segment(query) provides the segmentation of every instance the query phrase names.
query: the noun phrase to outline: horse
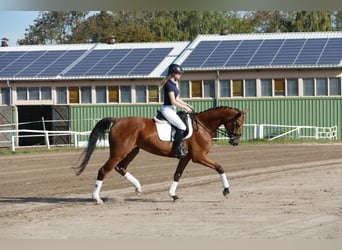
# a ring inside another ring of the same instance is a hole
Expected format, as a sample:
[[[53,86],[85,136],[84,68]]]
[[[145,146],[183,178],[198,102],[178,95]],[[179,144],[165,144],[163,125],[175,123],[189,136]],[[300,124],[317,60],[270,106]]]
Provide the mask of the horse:
[[[170,158],[175,157],[172,152],[172,141],[162,141],[158,138],[155,120],[148,118],[133,116],[119,118],[107,117],[102,119],[95,125],[88,138],[88,144],[81,156],[82,160],[80,165],[74,168],[78,169],[75,174],[79,175],[84,171],[97,144],[98,139],[104,138],[107,131],[109,132],[109,158],[98,171],[97,179],[92,192],[92,197],[97,204],[102,204],[103,200],[99,197],[104,178],[114,169],[134,186],[136,194],[139,195],[142,193],[141,183],[132,174],[127,171],[128,165],[137,155],[141,149],[153,154]],[[179,199],[175,192],[179,181],[186,167],[190,160],[215,170],[220,176],[223,187],[223,195],[226,197],[229,193],[229,183],[224,170],[220,165],[208,157],[207,154],[212,146],[214,134],[222,124],[229,139],[229,143],[233,146],[238,146],[242,133],[245,114],[249,111],[225,106],[220,106],[197,113],[193,112],[188,114],[192,121],[190,125],[193,129],[193,133],[191,137],[183,141],[187,152],[184,158],[179,159],[177,167],[173,177],[173,181],[168,191],[170,197],[175,201]]]

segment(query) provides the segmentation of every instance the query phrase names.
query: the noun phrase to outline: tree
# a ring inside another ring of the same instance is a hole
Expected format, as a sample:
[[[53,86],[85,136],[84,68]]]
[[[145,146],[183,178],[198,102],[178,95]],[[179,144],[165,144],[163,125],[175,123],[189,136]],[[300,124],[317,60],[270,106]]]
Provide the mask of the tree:
[[[302,11],[298,12],[268,11],[257,11],[250,14],[251,19],[255,26],[254,30],[257,32],[310,32],[327,31],[332,30],[332,13],[328,11]]]
[[[18,41],[19,44],[51,44],[68,43],[74,29],[79,23],[83,22],[88,12],[72,11],[68,12],[60,11],[53,11],[49,12],[45,12],[40,12],[38,18],[34,20],[34,24],[30,25],[28,29],[26,29],[25,38]]]
[[[296,13],[294,19],[293,17],[291,25],[292,23],[293,30],[291,31],[302,32],[308,32],[327,31],[331,31],[332,29],[332,21],[331,12],[327,11],[302,11]]]

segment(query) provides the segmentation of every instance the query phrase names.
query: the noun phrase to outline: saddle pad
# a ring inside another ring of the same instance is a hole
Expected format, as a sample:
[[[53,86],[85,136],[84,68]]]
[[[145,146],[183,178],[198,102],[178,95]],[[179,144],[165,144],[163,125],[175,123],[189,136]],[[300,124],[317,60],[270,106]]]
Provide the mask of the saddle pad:
[[[160,121],[159,119],[155,118],[153,118],[155,122],[158,136],[161,141],[173,141],[174,136],[176,131],[175,128],[173,128],[169,122],[165,121]],[[193,132],[192,122],[191,121],[190,117],[188,117],[189,130],[188,135],[182,140],[190,138]]]

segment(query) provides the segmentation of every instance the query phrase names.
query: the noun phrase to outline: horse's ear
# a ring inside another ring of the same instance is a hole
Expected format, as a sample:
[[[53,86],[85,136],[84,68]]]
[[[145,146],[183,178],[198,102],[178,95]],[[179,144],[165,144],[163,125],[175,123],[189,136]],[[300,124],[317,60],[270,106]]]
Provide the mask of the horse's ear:
[[[247,109],[246,109],[241,112],[245,114],[249,112],[249,110]]]

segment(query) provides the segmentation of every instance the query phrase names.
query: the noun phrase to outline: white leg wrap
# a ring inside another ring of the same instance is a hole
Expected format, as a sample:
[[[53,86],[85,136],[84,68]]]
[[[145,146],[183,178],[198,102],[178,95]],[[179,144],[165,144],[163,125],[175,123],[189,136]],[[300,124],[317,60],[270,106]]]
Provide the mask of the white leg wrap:
[[[229,188],[229,183],[225,173],[221,174],[220,175],[221,181],[224,188]]]
[[[124,176],[128,181],[138,189],[141,188],[141,185],[139,181],[132,175],[128,172],[124,175]]]
[[[93,191],[93,198],[99,198],[99,194],[103,183],[103,181],[97,180],[94,186]]]
[[[176,190],[178,183],[179,182],[174,181],[173,182],[170,187],[169,190],[169,194],[171,197],[176,195]]]

